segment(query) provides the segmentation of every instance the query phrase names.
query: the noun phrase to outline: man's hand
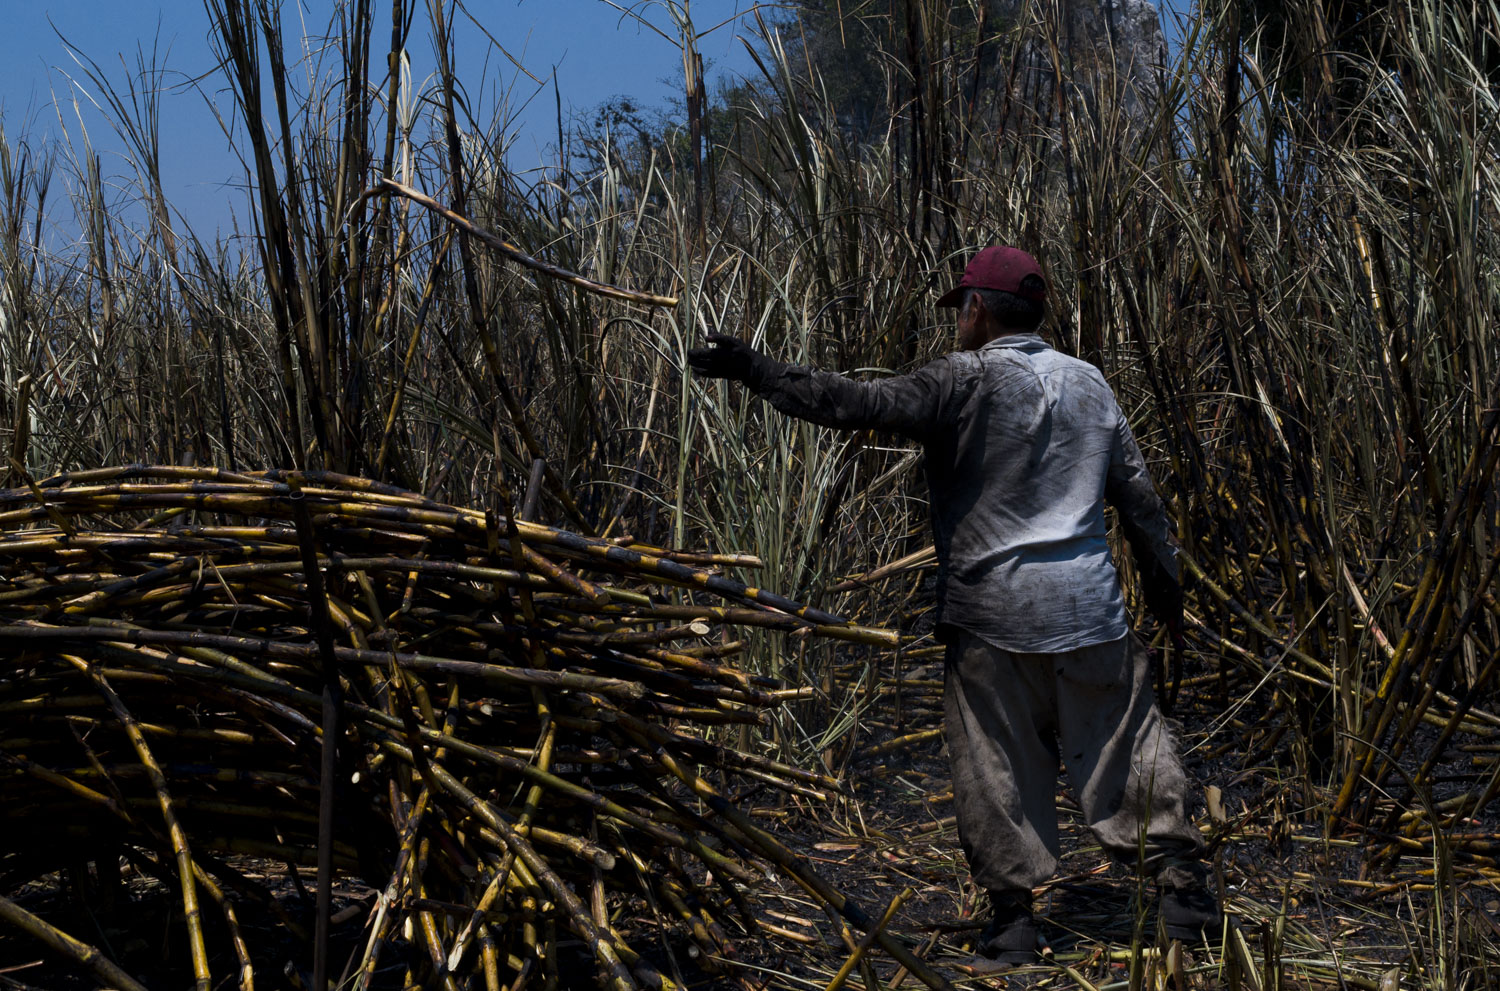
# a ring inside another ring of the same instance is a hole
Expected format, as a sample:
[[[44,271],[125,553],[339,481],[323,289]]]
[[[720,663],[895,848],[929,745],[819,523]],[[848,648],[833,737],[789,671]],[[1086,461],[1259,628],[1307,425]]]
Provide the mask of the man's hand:
[[[1173,712],[1181,682],[1186,646],[1184,635],[1184,598],[1182,584],[1158,564],[1142,568],[1141,580],[1142,588],[1148,609],[1166,629],[1172,649],[1169,675],[1153,661],[1153,675],[1159,707],[1166,715]]]
[[[757,373],[768,361],[764,356],[737,337],[720,333],[709,333],[706,338],[711,347],[696,348],[688,350],[688,361],[693,372],[705,376],[743,382],[753,382]]]
[[[1180,641],[1183,633],[1184,599],[1182,585],[1160,566],[1143,570],[1141,577],[1143,594],[1148,608],[1152,615],[1167,628],[1174,641]]]

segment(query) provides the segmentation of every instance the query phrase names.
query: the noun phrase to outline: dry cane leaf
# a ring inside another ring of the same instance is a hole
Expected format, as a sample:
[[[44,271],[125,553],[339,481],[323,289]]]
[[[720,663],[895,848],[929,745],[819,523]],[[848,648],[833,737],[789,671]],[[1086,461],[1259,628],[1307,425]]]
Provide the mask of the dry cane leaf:
[[[1223,803],[1222,790],[1216,786],[1210,785],[1205,787],[1205,796],[1210,819],[1216,825],[1224,825],[1228,819]]]

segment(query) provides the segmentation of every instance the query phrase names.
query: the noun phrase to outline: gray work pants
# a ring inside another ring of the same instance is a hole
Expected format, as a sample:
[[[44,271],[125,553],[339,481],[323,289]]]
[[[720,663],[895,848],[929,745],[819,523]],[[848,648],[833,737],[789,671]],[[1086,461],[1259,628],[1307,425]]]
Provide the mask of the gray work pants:
[[[1134,636],[1061,653],[1015,653],[956,629],[946,654],[945,733],[950,752],[959,835],[976,885],[992,891],[1031,889],[1053,876],[1059,852],[1055,802],[1060,755],[1088,824],[1111,859],[1166,881],[1178,864],[1198,859],[1203,841],[1187,816],[1187,782],[1172,735],[1154,703],[1147,651]]]

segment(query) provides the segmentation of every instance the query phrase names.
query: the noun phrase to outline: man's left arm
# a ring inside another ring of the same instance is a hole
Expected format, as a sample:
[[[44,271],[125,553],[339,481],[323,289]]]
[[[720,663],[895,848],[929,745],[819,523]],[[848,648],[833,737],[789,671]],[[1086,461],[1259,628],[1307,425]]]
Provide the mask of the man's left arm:
[[[939,359],[910,374],[863,382],[834,372],[782,363],[754,350],[737,338],[713,333],[707,337],[712,347],[689,350],[689,364],[697,374],[741,381],[778,410],[799,419],[834,428],[886,430],[922,440],[941,424],[944,410],[951,407],[956,370],[952,356]]]

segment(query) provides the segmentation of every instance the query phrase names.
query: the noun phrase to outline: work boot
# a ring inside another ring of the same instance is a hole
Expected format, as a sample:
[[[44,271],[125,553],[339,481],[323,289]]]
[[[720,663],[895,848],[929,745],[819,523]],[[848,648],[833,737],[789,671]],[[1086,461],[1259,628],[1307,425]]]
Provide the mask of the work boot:
[[[993,913],[992,918],[981,934],[977,945],[974,970],[992,972],[1037,962],[1038,958],[1038,929],[1032,912],[1030,891],[1001,891],[989,893]]]
[[[1180,940],[1188,946],[1216,939],[1222,931],[1222,915],[1218,898],[1212,891],[1208,868],[1200,863],[1177,863],[1163,868],[1156,876],[1159,898],[1158,912],[1165,934],[1169,940]]]

